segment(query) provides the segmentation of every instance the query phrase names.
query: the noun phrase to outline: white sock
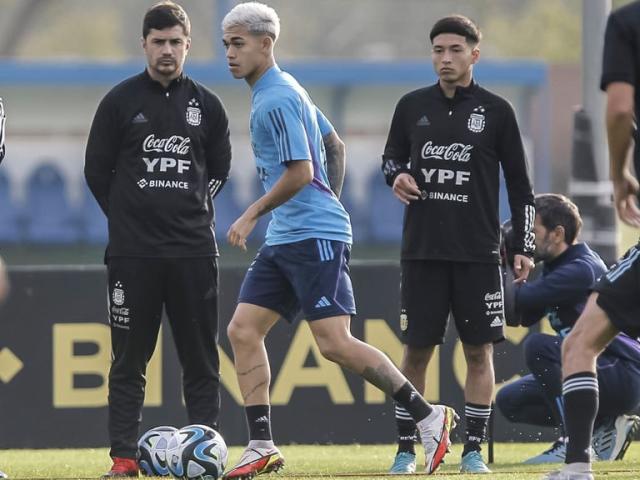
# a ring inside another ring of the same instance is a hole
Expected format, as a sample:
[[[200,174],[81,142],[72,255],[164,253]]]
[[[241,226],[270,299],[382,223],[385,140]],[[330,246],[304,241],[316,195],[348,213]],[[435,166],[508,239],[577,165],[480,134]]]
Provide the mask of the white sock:
[[[576,462],[575,463],[565,464],[562,471],[578,473],[582,473],[591,472],[591,463]]]
[[[257,449],[261,448],[266,449],[275,449],[275,445],[273,441],[274,440],[250,440],[247,448],[252,448]]]

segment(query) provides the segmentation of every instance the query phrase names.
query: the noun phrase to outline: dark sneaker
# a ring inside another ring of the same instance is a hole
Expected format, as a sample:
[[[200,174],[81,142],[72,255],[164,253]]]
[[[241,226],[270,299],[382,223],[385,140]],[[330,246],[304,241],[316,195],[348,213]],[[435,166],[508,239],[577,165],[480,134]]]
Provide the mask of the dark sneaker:
[[[110,470],[100,478],[106,479],[113,478],[135,477],[139,477],[139,467],[137,461],[134,459],[117,457],[113,457],[113,464]]]

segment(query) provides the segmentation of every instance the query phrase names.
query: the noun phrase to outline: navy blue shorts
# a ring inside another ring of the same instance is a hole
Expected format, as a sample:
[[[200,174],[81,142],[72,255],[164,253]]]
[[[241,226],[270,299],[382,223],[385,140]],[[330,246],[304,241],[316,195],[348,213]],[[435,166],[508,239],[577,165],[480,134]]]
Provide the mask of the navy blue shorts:
[[[302,309],[305,319],[310,321],[330,317],[356,314],[355,302],[349,272],[350,246],[342,242],[319,239],[309,239],[294,243],[271,246],[263,245],[247,271],[239,293],[238,302],[257,305],[277,312],[291,323]]]

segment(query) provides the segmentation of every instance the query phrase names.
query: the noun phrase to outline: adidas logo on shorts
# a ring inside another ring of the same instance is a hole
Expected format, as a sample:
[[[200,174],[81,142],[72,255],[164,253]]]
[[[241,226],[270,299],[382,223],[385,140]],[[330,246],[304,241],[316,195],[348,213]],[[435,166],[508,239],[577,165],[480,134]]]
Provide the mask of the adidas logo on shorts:
[[[502,319],[496,315],[490,325],[490,327],[500,327],[504,325],[504,323]]]
[[[320,308],[331,306],[331,302],[324,296],[322,296],[317,302],[315,305],[315,309]]]

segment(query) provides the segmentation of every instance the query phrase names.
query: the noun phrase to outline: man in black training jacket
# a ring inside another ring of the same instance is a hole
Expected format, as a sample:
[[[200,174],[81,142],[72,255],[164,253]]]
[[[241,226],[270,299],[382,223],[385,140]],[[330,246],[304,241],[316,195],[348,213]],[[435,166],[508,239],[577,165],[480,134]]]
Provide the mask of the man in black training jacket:
[[[216,344],[218,329],[217,297],[218,293],[217,250],[213,228],[213,199],[228,177],[231,155],[227,117],[223,105],[213,92],[183,74],[183,65],[191,43],[189,19],[182,7],[172,2],[161,2],[148,10],[144,18],[142,44],[148,64],[144,72],[125,80],[110,91],[100,103],[93,122],[86,151],[85,175],[90,189],[107,217],[109,226],[109,242],[106,253],[113,360],[109,375],[109,431],[113,464],[106,477],[137,476],[137,440],[145,389],[145,372],[156,343],[163,305],[166,310],[183,370],[183,389],[189,422],[217,427],[220,402],[219,359]]]
[[[475,24],[465,16],[451,15],[436,22],[430,33],[433,66],[440,81],[434,85],[408,93],[397,103],[383,157],[383,172],[395,195],[406,205],[403,230],[401,259],[402,273],[400,325],[405,346],[401,370],[420,392],[424,392],[426,368],[437,344],[443,344],[449,311],[453,314],[467,364],[465,391],[466,438],[461,465],[462,473],[489,473],[480,453],[480,444],[484,440],[494,386],[493,343],[503,340],[503,302],[500,270],[498,201],[500,165],[504,171],[516,238],[515,270],[518,283],[525,280],[531,267],[534,248],[534,200],[521,138],[513,109],[507,101],[479,86],[473,79],[472,70],[479,57],[480,32]],[[400,405],[395,406],[399,448],[390,473],[412,473],[415,469],[415,425]]]

